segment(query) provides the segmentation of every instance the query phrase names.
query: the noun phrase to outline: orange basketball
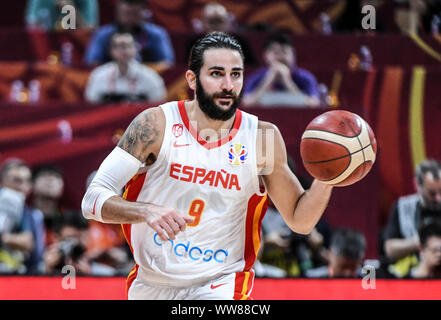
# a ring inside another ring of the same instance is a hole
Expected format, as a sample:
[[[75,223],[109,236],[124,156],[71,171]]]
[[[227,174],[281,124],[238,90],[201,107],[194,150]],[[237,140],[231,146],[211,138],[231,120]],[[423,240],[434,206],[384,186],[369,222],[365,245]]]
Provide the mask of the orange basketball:
[[[338,110],[334,110],[322,114],[313,119],[308,125],[303,133],[300,148],[300,152],[303,163],[307,171],[315,178],[325,183],[337,186],[345,186],[350,185],[360,180],[367,175],[375,161],[377,149],[377,143],[373,132],[367,122],[357,115],[348,111]]]

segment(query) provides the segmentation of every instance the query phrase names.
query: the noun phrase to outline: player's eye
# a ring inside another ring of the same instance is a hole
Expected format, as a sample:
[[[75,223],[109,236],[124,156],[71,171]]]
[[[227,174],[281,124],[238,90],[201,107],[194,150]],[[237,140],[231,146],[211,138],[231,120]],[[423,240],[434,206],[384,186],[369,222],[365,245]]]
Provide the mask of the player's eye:
[[[240,78],[241,74],[240,72],[234,72],[231,74],[233,78]]]
[[[220,71],[212,71],[211,74],[211,76],[218,77],[222,75]]]

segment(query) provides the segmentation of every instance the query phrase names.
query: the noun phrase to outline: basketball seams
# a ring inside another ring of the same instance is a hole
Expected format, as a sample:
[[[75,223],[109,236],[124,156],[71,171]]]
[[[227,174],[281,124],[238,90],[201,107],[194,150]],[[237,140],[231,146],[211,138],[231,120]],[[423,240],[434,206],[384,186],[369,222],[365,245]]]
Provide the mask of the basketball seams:
[[[358,140],[353,137],[349,137],[340,135],[333,132],[322,130],[311,130],[309,129],[304,132],[302,136],[302,140],[309,139],[313,139],[330,142],[343,147],[347,149],[348,153],[355,152],[360,150]]]
[[[332,140],[328,140],[323,138],[313,137],[304,137],[306,138],[302,138],[302,140],[316,140],[328,142],[338,145],[342,147],[346,150],[347,154],[343,156],[328,160],[316,161],[312,162],[308,161],[303,161],[306,163],[317,163],[330,161],[336,159],[340,159],[345,157],[351,154],[351,151],[344,145],[339,143]]]
[[[353,156],[351,156],[349,164],[349,166],[338,175],[335,177],[331,179],[327,180],[322,180],[322,182],[333,185],[340,183],[348,178],[354,171],[356,168],[365,163],[360,161],[363,156],[359,156],[359,152]],[[360,158],[358,159],[355,158]]]
[[[304,132],[313,131],[321,132],[328,133],[329,133],[345,138],[356,138],[356,136],[348,136],[334,132],[325,130],[317,129],[313,128],[315,129],[308,129]]]
[[[333,116],[339,119],[345,123],[355,135],[360,145],[361,150],[363,150],[363,146],[361,141],[358,137],[362,134],[364,125],[364,120],[359,117],[358,115],[354,114],[356,117],[356,118],[360,120],[361,124],[360,132],[358,135],[356,132],[349,122],[345,119],[337,114],[330,114]],[[366,160],[365,155],[363,151],[363,164]],[[365,168],[364,166],[362,174],[364,174],[364,170]]]
[[[366,164],[372,161],[369,160],[360,164],[356,167],[354,167],[350,174],[344,177],[344,178],[334,182],[330,183],[330,181],[336,180],[338,177],[334,179],[328,180],[322,182],[327,183],[336,186],[343,186],[347,185],[347,180],[352,177],[352,175],[359,167],[363,166],[362,173],[361,177],[364,177],[364,172],[366,169]],[[343,173],[339,175],[340,177]],[[353,183],[348,183],[351,184]]]
[[[347,166],[343,171],[342,169],[342,172],[336,176],[330,179],[326,180],[322,180],[322,182],[329,183],[329,181],[333,181],[338,179],[340,176],[344,175],[347,170],[351,167],[352,161],[352,157],[351,157]],[[345,177],[343,180],[346,179]]]
[[[324,163],[332,161],[341,159],[346,157],[351,156],[361,151],[363,151],[372,145],[372,143],[369,144],[364,147],[363,148],[351,153],[346,147],[333,141],[325,140],[326,139],[312,138],[304,138],[304,140],[310,139],[311,140],[320,140],[330,142],[334,142],[334,143],[343,147],[348,151],[348,154],[347,154],[343,156],[331,159],[318,161],[309,161],[303,160],[303,162],[309,164]],[[365,157],[363,154],[363,158],[365,159]],[[369,158],[368,161],[371,161]]]

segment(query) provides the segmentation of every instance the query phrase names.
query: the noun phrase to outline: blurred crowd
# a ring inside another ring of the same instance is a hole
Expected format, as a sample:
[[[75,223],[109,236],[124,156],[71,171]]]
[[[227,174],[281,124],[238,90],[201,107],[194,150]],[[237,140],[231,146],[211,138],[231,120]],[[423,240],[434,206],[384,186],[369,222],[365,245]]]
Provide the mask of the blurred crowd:
[[[441,162],[434,160],[425,160],[417,168],[415,174],[416,193],[402,197],[392,206],[387,225],[380,235],[379,260],[365,260],[367,243],[364,235],[359,231],[349,228],[330,226],[323,217],[309,235],[296,234],[288,228],[270,200],[267,212],[262,223],[262,244],[255,267],[256,275],[262,277],[354,278],[363,276],[363,266],[367,265],[376,269],[378,278],[441,278]],[[126,242],[120,225],[104,224],[91,220],[86,220],[78,210],[64,207],[61,200],[63,196],[65,183],[62,170],[51,164],[45,164],[31,169],[23,160],[12,158],[4,162],[0,169],[0,274],[60,274],[65,265],[73,266],[79,275],[98,275],[103,276],[126,275],[134,264],[129,247]],[[299,177],[304,188],[309,189],[310,181]],[[85,189],[95,175],[93,171],[85,183]],[[295,173],[295,165],[291,158],[289,162],[291,169]]]
[[[426,160],[419,165],[415,173],[415,194],[399,198],[391,209],[387,226],[379,235],[378,260],[365,260],[366,238],[360,231],[342,226],[332,226],[323,218],[309,236],[298,235],[287,228],[278,212],[270,202],[262,226],[262,244],[255,267],[256,275],[262,277],[300,277],[319,278],[342,277],[363,277],[363,265],[372,265],[377,271],[377,277],[394,278],[432,278],[441,277],[441,163],[436,160]],[[77,274],[111,276],[128,274],[134,262],[120,225],[103,224],[86,220],[78,209],[65,207],[62,202],[66,182],[62,170],[52,163],[31,167],[23,160],[17,158],[3,159],[0,169],[0,274],[60,274],[64,265],[74,265]],[[176,54],[166,28],[155,23],[145,0],[117,0],[114,23],[100,26],[97,0],[28,0],[25,19],[28,28],[47,31],[59,29],[65,14],[62,9],[72,5],[76,10],[76,27],[94,29],[84,56],[84,62],[91,70],[83,98],[90,103],[102,103],[136,101],[159,103],[167,99],[167,89],[161,74],[174,66]],[[300,67],[290,32],[265,25],[243,26],[221,3],[209,2],[202,7],[200,18],[193,21],[194,37],[186,46],[186,56],[198,35],[213,31],[224,31],[234,34],[243,47],[246,64],[256,68],[245,77],[242,103],[247,107],[276,106],[316,108],[333,104],[325,85],[319,83],[312,72]],[[399,4],[407,4],[396,12],[395,21],[402,32],[437,32],[441,18],[441,0],[393,0]],[[379,0],[350,1],[339,18],[332,22],[324,12],[319,19],[321,34],[365,32],[387,32],[387,24],[378,16],[375,30],[363,30],[360,25],[362,5],[378,5]],[[255,52],[243,32],[252,29],[266,31],[262,52]],[[368,47],[361,47],[354,62],[363,70],[369,70],[373,64]],[[309,188],[311,181],[298,176],[305,190]],[[291,170],[296,173],[295,163],[290,160]],[[84,191],[92,176],[84,184]]]
[[[32,170],[23,160],[13,158],[4,162],[0,170],[0,273],[7,274],[60,274],[64,265],[73,265],[78,275],[126,275],[133,265],[130,254],[130,250],[126,244],[120,225],[103,224],[84,219],[80,211],[63,207],[61,200],[63,196],[65,183],[62,171],[52,164],[40,165]]]

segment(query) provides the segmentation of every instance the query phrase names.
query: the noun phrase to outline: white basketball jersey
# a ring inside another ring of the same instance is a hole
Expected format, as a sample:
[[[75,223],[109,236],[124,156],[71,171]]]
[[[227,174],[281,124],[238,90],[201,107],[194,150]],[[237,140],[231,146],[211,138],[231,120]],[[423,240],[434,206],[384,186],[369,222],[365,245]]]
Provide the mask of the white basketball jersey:
[[[142,274],[143,280],[156,284],[180,287],[202,283],[226,274],[239,273],[245,278],[253,275],[251,268],[254,263],[260,244],[260,229],[262,220],[266,210],[266,194],[260,194],[256,158],[256,142],[258,118],[237,109],[235,122],[232,129],[226,137],[217,142],[208,142],[200,138],[195,123],[190,123],[185,110],[184,101],[166,103],[160,106],[165,114],[166,125],[162,146],[155,162],[146,168],[146,172],[137,175],[127,184],[124,196],[127,200],[144,202],[176,209],[182,213],[193,217],[193,222],[188,224],[185,231],[178,234],[175,240],[162,241],[155,231],[145,223],[123,225],[123,230],[132,250],[137,266],[131,276],[136,277],[135,273]]]

